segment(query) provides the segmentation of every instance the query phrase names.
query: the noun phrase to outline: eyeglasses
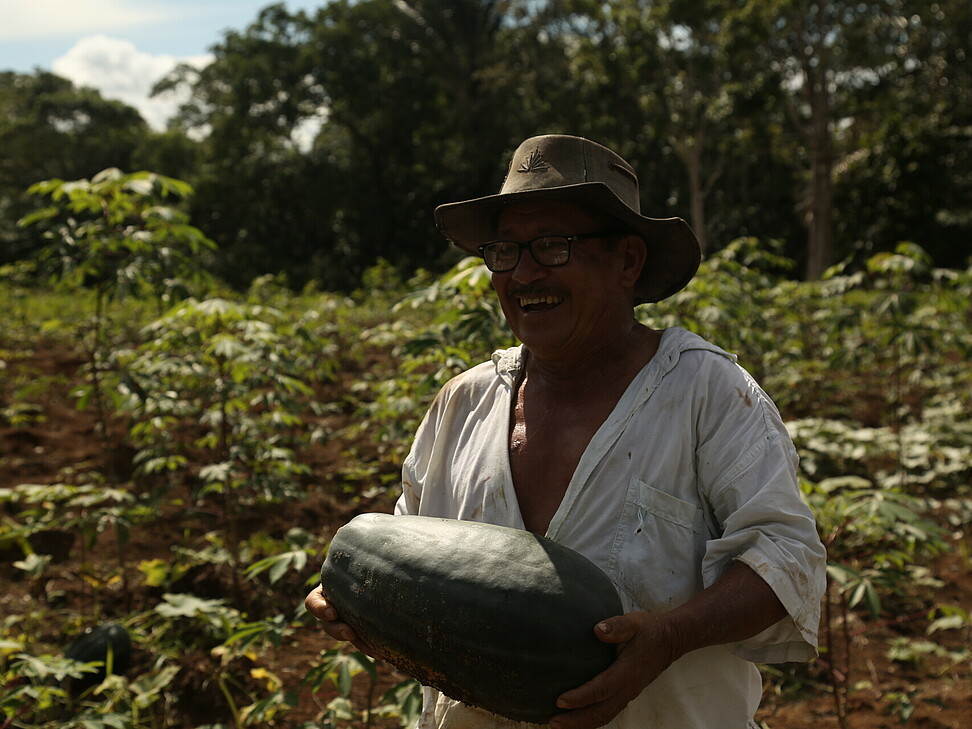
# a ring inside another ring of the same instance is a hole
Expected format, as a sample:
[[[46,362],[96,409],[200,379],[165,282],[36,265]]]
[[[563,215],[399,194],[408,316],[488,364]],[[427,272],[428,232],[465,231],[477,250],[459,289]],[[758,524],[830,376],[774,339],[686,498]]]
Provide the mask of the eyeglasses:
[[[538,264],[548,267],[556,267],[566,265],[570,259],[572,245],[576,240],[603,238],[614,235],[614,232],[595,232],[586,234],[566,235],[544,235],[523,243],[515,241],[502,240],[489,242],[479,246],[477,249],[487,268],[493,272],[504,272],[514,269],[519,263],[522,249],[527,249]]]

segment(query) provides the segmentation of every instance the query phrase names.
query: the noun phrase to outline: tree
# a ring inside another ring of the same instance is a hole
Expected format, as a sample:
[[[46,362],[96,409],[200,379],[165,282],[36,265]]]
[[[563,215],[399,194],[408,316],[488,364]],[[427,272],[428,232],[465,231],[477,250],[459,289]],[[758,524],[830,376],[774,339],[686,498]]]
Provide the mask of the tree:
[[[689,219],[704,254],[709,246],[709,225],[707,217],[707,200],[725,171],[727,141],[733,137],[733,100],[730,93],[718,22],[706,13],[701,17],[692,12],[681,17],[676,3],[652,3],[647,26],[658,34],[657,60],[659,75],[658,103],[665,109],[661,128],[684,169],[688,181]]]
[[[195,216],[222,248],[221,272],[237,285],[268,271],[285,271],[295,286],[313,278],[328,288],[352,289],[365,269],[384,257],[408,272],[419,266],[446,267],[452,256],[434,229],[431,213],[436,204],[497,187],[505,170],[500,161],[523,135],[571,117],[565,90],[549,95],[536,90],[561,90],[567,61],[563,49],[538,36],[531,24],[530,3],[471,0],[335,1],[324,6],[313,16],[289,13],[282,5],[267,7],[245,32],[230,32],[214,48],[215,62],[198,72],[184,67],[157,88],[187,85],[193,94],[177,122],[186,133],[205,133],[203,170],[196,182]]]
[[[48,197],[50,202],[17,221],[21,227],[39,226],[48,242],[38,256],[42,270],[54,280],[74,288],[87,285],[95,290],[96,313],[100,313],[106,300],[150,294],[167,304],[188,295],[190,284],[206,284],[210,280],[199,264],[201,254],[216,247],[199,229],[190,224],[187,214],[170,203],[193,194],[189,183],[150,172],[124,173],[116,168],[108,168],[88,179],[69,181],[55,179],[39,182],[28,188],[28,195]]]
[[[804,167],[805,183],[799,206],[807,227],[806,277],[818,278],[835,259],[834,188],[834,169],[845,162],[843,155],[853,153],[842,144],[848,137],[848,130],[861,121],[851,115],[857,98],[899,74],[902,68],[922,64],[912,45],[910,33],[916,21],[935,12],[941,6],[906,0],[863,3],[852,0],[825,2],[818,0],[750,0],[738,10],[729,3],[725,16],[733,42],[733,57],[753,67],[762,65],[778,74],[791,128],[797,133],[796,141]]]
[[[595,137],[612,145],[642,170],[651,171],[642,176],[642,197],[649,215],[677,214],[688,218],[704,251],[708,248],[711,228],[707,203],[725,172],[727,158],[737,133],[732,80],[727,75],[724,43],[718,22],[705,3],[668,0],[661,2],[635,1],[608,3],[569,0],[551,5],[549,22],[561,32],[574,49],[572,70],[583,91],[580,106],[590,113],[578,123],[589,128]]]
[[[135,109],[119,102],[104,99],[93,89],[77,88],[68,80],[44,71],[32,74],[0,72],[0,219],[0,263],[26,258],[43,243],[15,226],[15,221],[27,212],[32,204],[25,190],[40,179],[58,178],[71,179],[88,177],[107,167],[129,168],[134,151],[148,132],[147,125]]]
[[[837,234],[865,250],[892,251],[899,241],[913,241],[926,250],[940,266],[967,267],[972,251],[972,132],[972,80],[967,55],[972,39],[972,6],[959,0],[943,0],[901,18],[894,48],[895,62],[861,88],[848,115],[855,121],[847,130],[846,153],[835,169],[835,194],[843,203],[836,213]]]
[[[244,32],[229,31],[213,49],[215,60],[203,70],[182,65],[154,88],[157,94],[179,86],[191,91],[191,97],[182,107],[169,132],[201,140],[195,151],[199,159],[198,167],[189,178],[196,190],[191,206],[192,217],[222,249],[214,270],[231,284],[245,287],[255,276],[268,272],[285,272],[298,286],[312,276],[314,255],[327,245],[332,203],[325,191],[330,181],[327,167],[304,139],[308,123],[323,114],[316,95],[307,54],[311,39],[308,19],[304,13],[289,14],[282,5],[266,7]],[[336,271],[323,278],[328,285],[342,273]]]
[[[332,3],[318,15],[319,79],[327,94],[328,122],[325,129],[348,141],[345,151],[348,157],[343,177],[353,196],[344,207],[350,219],[358,219],[368,260],[379,254],[408,268],[449,261],[450,254],[433,228],[431,210],[442,202],[478,196],[500,186],[509,152],[525,136],[562,124],[570,117],[569,88],[564,86],[567,58],[564,48],[539,33],[528,3],[490,0],[402,0],[389,4],[385,2]]]
[[[607,4],[596,0],[394,0],[334,0],[310,15],[271,5],[247,29],[225,33],[207,69],[182,68],[157,88],[183,85],[193,93],[173,128],[138,153],[173,164],[197,156],[188,178],[194,183],[193,217],[221,247],[217,271],[238,287],[265,273],[285,273],[294,287],[313,279],[328,289],[350,290],[378,259],[390,260],[405,275],[420,267],[443,269],[456,257],[433,230],[431,210],[442,202],[481,195],[499,187],[511,149],[526,136],[550,131],[586,135],[619,150],[641,172],[643,210],[650,215],[687,217],[709,250],[740,236],[781,239],[811,278],[858,245],[891,248],[899,238],[917,236],[928,250],[947,253],[968,239],[968,71],[963,68],[970,13],[959,0],[944,0],[924,9],[917,0],[821,3],[810,0],[627,0]],[[944,197],[928,179],[947,183]]]

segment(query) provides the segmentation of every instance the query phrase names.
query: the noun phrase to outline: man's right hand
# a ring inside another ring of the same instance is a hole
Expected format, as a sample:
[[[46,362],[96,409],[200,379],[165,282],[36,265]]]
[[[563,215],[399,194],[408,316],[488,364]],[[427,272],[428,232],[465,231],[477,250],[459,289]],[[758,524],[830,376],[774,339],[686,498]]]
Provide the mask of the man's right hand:
[[[351,642],[356,649],[374,658],[382,658],[381,653],[355,632],[348,624],[341,621],[336,609],[328,601],[322,585],[318,585],[305,598],[305,608],[320,621],[325,632],[335,640]]]
[[[334,639],[353,643],[358,645],[358,637],[348,624],[340,621],[338,613],[333,606],[329,604],[323,590],[322,585],[318,585],[305,597],[305,608],[322,623],[324,631]]]

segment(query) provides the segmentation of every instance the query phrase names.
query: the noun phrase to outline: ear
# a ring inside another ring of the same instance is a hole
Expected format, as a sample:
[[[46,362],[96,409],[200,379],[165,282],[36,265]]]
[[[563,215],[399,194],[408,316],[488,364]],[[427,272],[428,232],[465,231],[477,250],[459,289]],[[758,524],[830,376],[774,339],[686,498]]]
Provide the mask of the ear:
[[[630,234],[620,238],[619,245],[623,254],[622,284],[627,287],[634,287],[640,276],[647,259],[647,247],[643,238],[635,234]]]

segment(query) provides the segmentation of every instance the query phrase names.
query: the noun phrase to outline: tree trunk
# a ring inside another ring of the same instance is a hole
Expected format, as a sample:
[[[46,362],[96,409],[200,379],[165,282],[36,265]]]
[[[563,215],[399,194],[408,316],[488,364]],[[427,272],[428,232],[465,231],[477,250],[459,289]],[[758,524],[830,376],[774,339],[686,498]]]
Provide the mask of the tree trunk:
[[[705,215],[705,204],[706,192],[702,180],[702,133],[697,131],[693,145],[682,154],[683,161],[686,167],[689,180],[690,196],[691,226],[696,235],[703,255],[705,254],[708,246]]]
[[[819,80],[811,92],[811,117],[809,146],[810,156],[810,198],[806,274],[808,280],[818,280],[833,262],[833,206],[831,137],[829,128],[830,102],[824,82]]]
[[[805,47],[812,50],[802,58],[806,98],[810,116],[809,123],[806,127],[810,167],[806,279],[818,280],[833,262],[833,234],[832,143],[830,126],[831,102],[829,85],[831,77],[831,55],[824,39],[829,29],[826,11],[823,3],[818,3],[814,26],[817,33],[810,33]],[[815,43],[811,38],[818,35]]]

